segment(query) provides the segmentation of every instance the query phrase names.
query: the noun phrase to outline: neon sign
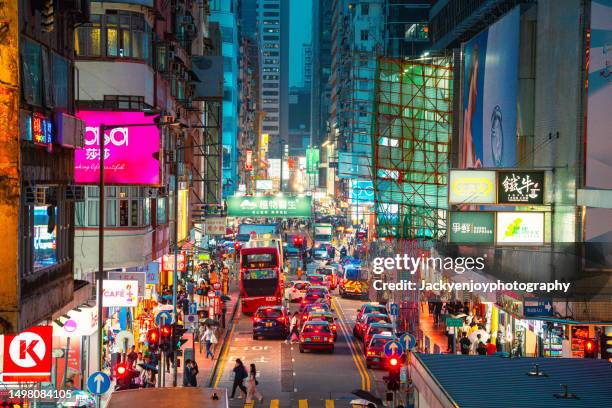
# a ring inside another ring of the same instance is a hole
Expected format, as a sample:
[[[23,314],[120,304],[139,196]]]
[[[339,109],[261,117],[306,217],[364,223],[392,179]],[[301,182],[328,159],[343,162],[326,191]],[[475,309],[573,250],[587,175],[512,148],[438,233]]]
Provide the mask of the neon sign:
[[[31,119],[31,127],[32,141],[37,144],[47,146],[49,150],[51,150],[52,144],[52,136],[53,128],[51,120],[48,119],[41,115],[37,113],[33,113]]]

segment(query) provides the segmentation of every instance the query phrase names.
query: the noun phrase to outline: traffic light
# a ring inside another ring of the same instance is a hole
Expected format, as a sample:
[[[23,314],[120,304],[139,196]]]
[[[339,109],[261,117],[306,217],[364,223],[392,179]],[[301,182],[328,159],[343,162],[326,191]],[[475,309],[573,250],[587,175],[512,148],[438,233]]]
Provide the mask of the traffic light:
[[[240,251],[241,249],[241,243],[239,242],[235,242],[234,247],[236,251]]]
[[[399,357],[393,356],[388,359],[387,370],[388,368],[388,376],[383,377],[387,385],[387,389],[390,391],[398,391],[400,387],[400,371],[401,363]]]
[[[181,350],[182,345],[186,343],[187,339],[182,337],[187,330],[183,325],[173,324],[172,327],[172,350],[177,351]]]
[[[293,237],[293,243],[295,247],[302,247],[304,243],[304,237],[299,235],[297,235]]]
[[[155,351],[159,345],[159,333],[157,329],[149,329],[147,333],[147,341],[149,348],[151,351]]]
[[[122,380],[126,378],[128,374],[128,368],[126,362],[121,362],[123,363],[118,363],[115,369],[115,375],[118,381]]]
[[[160,327],[160,339],[159,346],[160,344],[160,349],[165,352],[169,351],[171,348],[171,337],[172,331],[170,326],[168,325],[164,325]]]
[[[607,360],[612,359],[612,327],[606,326],[603,331],[600,335],[600,346],[601,358]]]
[[[595,341],[591,339],[587,339],[584,343],[584,358],[597,358],[597,349]]]

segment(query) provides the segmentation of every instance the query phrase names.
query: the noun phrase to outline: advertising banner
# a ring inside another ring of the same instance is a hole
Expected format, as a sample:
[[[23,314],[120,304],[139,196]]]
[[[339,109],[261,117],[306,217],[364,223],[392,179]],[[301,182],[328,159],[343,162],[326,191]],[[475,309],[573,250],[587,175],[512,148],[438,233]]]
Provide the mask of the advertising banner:
[[[319,155],[319,148],[308,148],[306,152],[306,168],[307,174],[318,174],[319,160],[320,160]]]
[[[519,7],[515,7],[497,22],[464,44],[464,86],[463,105],[464,113],[461,158],[460,168],[495,167],[512,167],[516,165],[517,101],[519,49],[519,36],[520,12]]]
[[[496,243],[499,245],[542,245],[544,242],[544,212],[498,212],[496,215]]]
[[[274,189],[274,185],[273,180],[269,179],[262,179],[260,180],[255,180],[255,185],[256,191],[269,191]]]
[[[138,281],[108,280],[103,280],[103,301],[102,303],[103,307],[109,307],[113,306],[124,307],[135,307],[138,303]]]
[[[351,199],[352,203],[359,204],[366,204],[374,202],[374,190],[372,181],[364,180],[354,180],[352,183]]]
[[[543,204],[544,200],[544,190],[545,176],[544,171],[498,171],[497,202],[500,204]]]
[[[449,185],[449,204],[492,204],[496,202],[495,190],[496,176],[495,171],[489,170],[450,170]]]
[[[251,150],[246,150],[245,153],[245,170],[249,171],[253,170],[253,151]]]
[[[311,200],[311,196],[296,196],[285,195],[281,196],[265,196],[261,197],[243,196],[234,196],[227,199],[227,212],[229,217],[276,217],[309,217],[312,215]]]
[[[159,284],[159,268],[160,266],[158,262],[150,262],[148,265],[148,269],[146,273],[146,284]]]
[[[144,294],[146,279],[146,272],[115,272],[111,271],[107,273],[110,280],[134,281],[138,281],[138,292],[142,297]]]
[[[588,102],[586,146],[586,187],[612,190],[612,143],[610,143],[610,130],[612,126],[612,117],[609,112],[612,105],[612,64],[610,55],[612,54],[612,0],[592,0],[590,18],[590,41],[588,71]]]
[[[101,123],[107,126],[129,124],[143,124],[148,126],[119,127],[106,130],[104,135],[105,165],[105,180],[107,184],[122,185],[160,185],[160,165],[159,161],[160,141],[159,129],[155,125],[154,116],[147,116],[142,112],[79,111],[76,116],[85,122],[84,147],[75,150],[75,182],[83,184],[99,183],[99,127]]]
[[[491,212],[463,212],[451,211],[449,214],[449,231],[448,235],[450,243],[469,244],[477,243],[488,244],[493,244],[495,238],[494,233],[495,215]]]
[[[205,220],[205,228],[206,234],[211,235],[225,235],[226,233],[227,220],[226,217],[207,217]]]
[[[162,270],[167,271],[174,272],[174,254],[167,254],[162,257]],[[177,272],[186,272],[186,257],[184,253],[180,252],[177,255]]]

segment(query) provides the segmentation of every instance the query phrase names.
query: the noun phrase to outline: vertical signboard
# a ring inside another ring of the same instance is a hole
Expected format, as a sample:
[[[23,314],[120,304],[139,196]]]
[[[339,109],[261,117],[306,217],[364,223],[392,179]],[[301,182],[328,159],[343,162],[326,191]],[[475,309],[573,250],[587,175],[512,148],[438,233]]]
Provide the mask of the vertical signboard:
[[[245,153],[245,170],[248,171],[254,170],[253,169],[253,151],[251,150],[246,150]]]
[[[612,100],[612,40],[612,0],[592,0],[590,18],[590,42],[588,68],[588,99],[586,149],[586,187],[612,190],[612,143],[610,143],[610,130],[612,126],[612,118],[610,111]]]
[[[317,174],[318,172],[320,158],[319,155],[319,148],[308,148],[306,152],[306,168],[307,174]]]
[[[463,105],[464,113],[461,158],[460,168],[497,167],[511,167],[516,165],[517,99],[518,78],[520,7],[515,7],[497,22],[464,44],[464,86]]]

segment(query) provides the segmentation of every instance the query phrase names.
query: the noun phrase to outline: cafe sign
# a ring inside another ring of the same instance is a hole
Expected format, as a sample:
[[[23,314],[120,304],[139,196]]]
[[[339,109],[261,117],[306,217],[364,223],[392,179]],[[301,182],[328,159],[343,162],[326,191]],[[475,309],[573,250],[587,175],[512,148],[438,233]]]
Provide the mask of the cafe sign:
[[[478,243],[489,244],[493,244],[495,238],[494,233],[495,214],[491,212],[465,212],[451,211],[449,214],[449,243],[468,244]]]
[[[495,187],[496,179],[496,173],[492,170],[451,170],[449,180],[449,203],[458,205],[463,204],[494,204],[496,201],[496,191]]]
[[[118,307],[134,307],[138,305],[138,281],[112,280],[103,280],[103,290],[102,303],[103,307],[109,307],[113,306]]]
[[[498,176],[497,195],[499,204],[543,204],[544,200],[544,188],[545,176],[544,171],[498,171]]]

